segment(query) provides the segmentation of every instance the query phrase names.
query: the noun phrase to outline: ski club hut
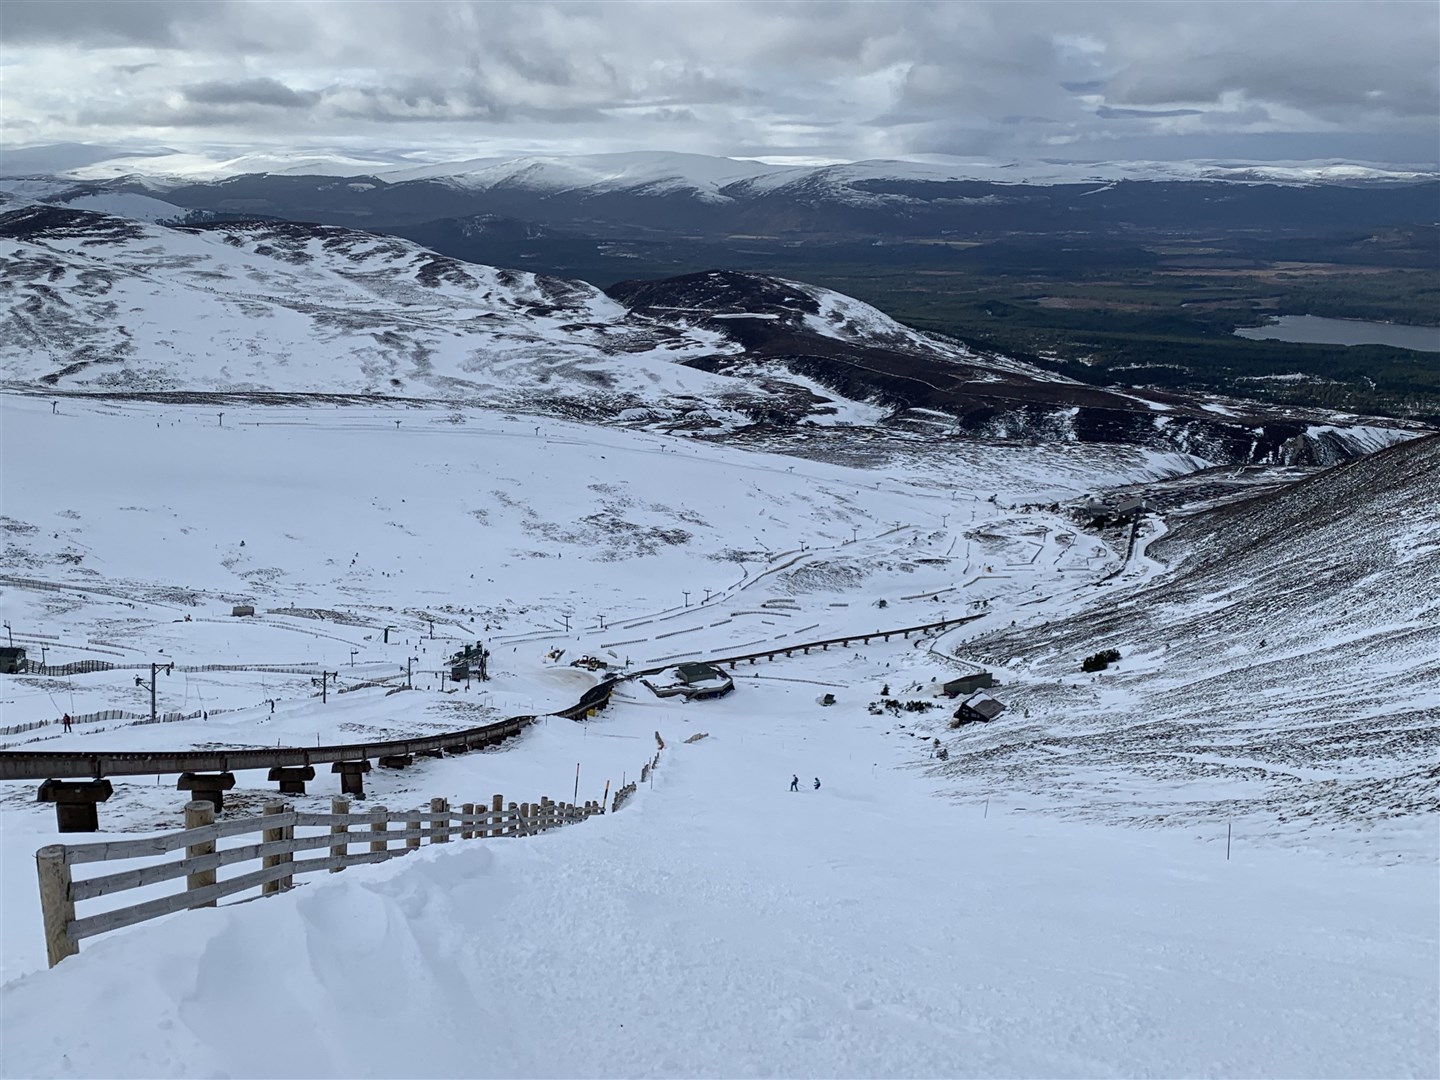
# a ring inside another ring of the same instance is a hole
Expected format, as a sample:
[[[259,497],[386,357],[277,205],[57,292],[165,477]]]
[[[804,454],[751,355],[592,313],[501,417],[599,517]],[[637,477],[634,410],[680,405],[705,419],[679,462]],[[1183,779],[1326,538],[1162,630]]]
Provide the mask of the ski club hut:
[[[26,650],[22,647],[9,646],[0,648],[0,673],[7,674],[23,674],[27,669]]]
[[[725,696],[734,689],[733,681],[729,675],[713,665],[700,662],[691,662],[678,665],[652,678],[641,679],[642,683],[659,697],[681,696],[688,700],[700,700]]]
[[[973,722],[989,722],[1003,713],[1006,709],[1005,705],[983,690],[977,690],[964,700],[953,715],[956,726]]]

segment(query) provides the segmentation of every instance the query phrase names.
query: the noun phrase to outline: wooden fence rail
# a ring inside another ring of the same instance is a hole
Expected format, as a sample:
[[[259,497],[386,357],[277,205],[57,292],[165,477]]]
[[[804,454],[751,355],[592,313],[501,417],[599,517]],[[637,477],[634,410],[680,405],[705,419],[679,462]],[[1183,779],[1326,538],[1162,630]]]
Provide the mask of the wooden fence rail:
[[[463,839],[529,836],[583,821],[606,810],[600,802],[558,803],[547,798],[517,804],[496,794],[488,804],[466,804],[457,810],[444,799],[432,799],[429,810],[388,811],[383,805],[351,814],[348,799],[333,799],[331,813],[298,812],[278,799],[266,804],[262,815],[216,822],[209,801],[190,802],[186,807],[186,829],[149,838],[42,847],[36,855],[49,966],[77,952],[81,939],[183,910],[214,905],[220,899],[257,888],[266,896],[290,888],[296,876],[322,871],[338,872],[349,866],[383,862],[428,844],[443,843],[457,836]],[[186,890],[110,911],[77,918],[76,904],[184,877]],[[72,866],[162,856],[184,848],[185,858],[79,879],[73,877]],[[215,874],[221,868],[259,861],[262,868],[220,881]],[[217,849],[219,840],[261,832],[261,842]],[[297,854],[312,851],[326,854],[296,859]],[[296,835],[300,829],[322,830],[309,835]]]
[[[352,814],[348,798],[334,798],[330,813],[303,812],[278,799],[265,803],[262,815],[215,821],[213,803],[199,800],[186,804],[184,830],[149,837],[43,847],[36,855],[48,963],[51,967],[78,952],[81,939],[188,909],[216,905],[220,899],[258,888],[262,897],[292,888],[295,876],[323,871],[339,872],[349,866],[378,863],[431,844],[462,840],[532,836],[607,813],[605,801],[558,803],[547,797],[517,804],[496,793],[487,803],[466,803],[455,809],[443,798],[430,799],[429,810],[391,811],[380,805]],[[185,891],[78,918],[76,904],[183,878]],[[71,868],[80,865],[166,856],[183,848],[185,858],[76,879]],[[217,872],[223,868],[258,861],[262,868],[218,881]],[[657,768],[666,744],[656,731],[657,752],[642,768],[642,779],[649,779]],[[261,842],[221,848],[218,841],[259,832]],[[618,810],[637,789],[633,781],[616,792],[610,812]],[[313,851],[326,854],[297,859],[295,855]],[[297,830],[320,830],[299,836]]]

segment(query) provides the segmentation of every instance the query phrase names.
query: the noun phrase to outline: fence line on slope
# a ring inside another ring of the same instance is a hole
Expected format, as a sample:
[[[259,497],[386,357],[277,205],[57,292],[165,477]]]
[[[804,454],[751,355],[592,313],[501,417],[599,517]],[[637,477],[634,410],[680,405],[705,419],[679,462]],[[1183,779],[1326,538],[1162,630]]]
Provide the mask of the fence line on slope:
[[[72,725],[86,724],[121,719],[136,720],[136,725],[156,723],[171,723],[234,711],[227,708],[198,709],[188,713],[168,712],[158,715],[153,721],[148,713],[140,713],[122,709],[109,709],[71,716]],[[63,723],[62,719],[45,719],[0,728],[0,736],[9,736]]]
[[[528,837],[617,811],[636,793],[634,780],[615,791],[613,801],[557,802],[548,797],[516,804],[498,793],[486,802],[453,805],[445,798],[431,798],[428,809],[390,811],[382,805],[352,814],[348,797],[333,798],[330,813],[299,812],[281,799],[266,802],[262,815],[216,821],[213,803],[195,800],[185,806],[185,829],[152,837],[44,847],[35,852],[48,966],[78,953],[80,940],[184,910],[217,906],[220,899],[259,888],[261,898],[292,889],[295,876],[380,862],[405,855],[427,844],[484,839]],[[185,890],[96,914],[77,918],[76,904],[184,877]],[[77,880],[72,874],[75,865],[161,856],[183,849],[185,857]],[[217,840],[260,832],[262,842],[217,849]],[[642,766],[640,783],[648,781],[657,767],[665,745],[658,731],[656,755]],[[261,868],[218,881],[219,868],[258,862]],[[309,851],[326,853],[296,860],[295,854]],[[318,830],[308,835],[297,835],[297,830]]]
[[[61,677],[105,671],[146,671],[151,665],[147,663],[114,664],[107,661],[93,660],[78,661],[60,665],[45,665],[27,658],[25,674],[52,677]],[[296,664],[212,664],[192,665],[172,664],[173,670],[185,673],[223,672],[248,672],[313,675],[318,674],[319,663],[303,662]]]

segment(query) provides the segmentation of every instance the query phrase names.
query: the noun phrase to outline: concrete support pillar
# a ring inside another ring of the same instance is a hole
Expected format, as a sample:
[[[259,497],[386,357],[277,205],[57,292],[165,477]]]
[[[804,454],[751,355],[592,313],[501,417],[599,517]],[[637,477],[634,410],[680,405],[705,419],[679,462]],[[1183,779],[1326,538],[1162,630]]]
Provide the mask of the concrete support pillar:
[[[80,781],[70,781],[47,779],[40,785],[36,801],[54,802],[56,807],[57,830],[61,832],[98,832],[98,803],[108,800],[114,792],[111,781],[107,779]]]
[[[280,794],[306,795],[306,782],[315,779],[314,766],[274,767],[269,770],[267,780],[278,783]]]
[[[223,792],[233,788],[235,784],[235,775],[230,772],[207,774],[186,772],[181,774],[176,783],[177,790],[189,791],[195,800],[209,801],[217,814],[223,812]]]
[[[371,770],[370,762],[366,759],[355,761],[337,761],[332,764],[332,773],[341,775],[341,793],[357,799],[364,799],[363,775]]]

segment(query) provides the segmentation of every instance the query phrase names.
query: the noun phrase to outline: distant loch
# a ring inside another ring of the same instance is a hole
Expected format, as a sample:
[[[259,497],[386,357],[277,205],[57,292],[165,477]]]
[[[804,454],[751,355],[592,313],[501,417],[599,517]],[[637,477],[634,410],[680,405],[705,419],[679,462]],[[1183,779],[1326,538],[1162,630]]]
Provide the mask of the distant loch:
[[[1265,326],[1236,328],[1234,334],[1252,340],[1275,340],[1296,343],[1353,345],[1377,344],[1424,352],[1440,352],[1440,327],[1434,327],[1305,316],[1280,316]]]

